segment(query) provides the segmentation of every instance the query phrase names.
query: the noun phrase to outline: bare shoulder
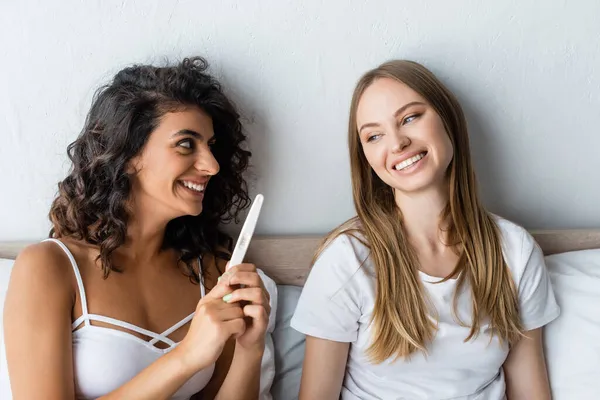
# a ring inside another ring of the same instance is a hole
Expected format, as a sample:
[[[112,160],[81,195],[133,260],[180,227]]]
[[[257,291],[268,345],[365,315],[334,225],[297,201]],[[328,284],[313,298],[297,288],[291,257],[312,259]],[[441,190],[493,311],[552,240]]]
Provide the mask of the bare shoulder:
[[[64,266],[70,263],[67,255],[57,244],[50,242],[41,242],[25,247],[19,254],[15,261],[14,271],[20,271],[18,273],[35,275],[40,274],[60,274],[68,271]]]
[[[27,247],[21,251],[16,259],[11,276],[9,287],[9,291],[14,288],[19,288],[18,291],[26,293],[41,290],[47,295],[53,293],[67,295],[72,294],[72,270],[69,259],[62,249],[57,244],[50,242],[41,242]],[[26,291],[25,287],[31,289]]]

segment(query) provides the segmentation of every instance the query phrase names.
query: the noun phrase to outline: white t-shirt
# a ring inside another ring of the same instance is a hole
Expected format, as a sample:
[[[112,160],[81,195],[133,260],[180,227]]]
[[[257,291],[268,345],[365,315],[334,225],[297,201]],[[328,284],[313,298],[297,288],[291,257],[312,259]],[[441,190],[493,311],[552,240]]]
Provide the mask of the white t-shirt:
[[[505,386],[502,366],[508,354],[508,345],[501,345],[496,335],[490,340],[489,324],[483,320],[478,337],[465,343],[464,339],[469,336],[470,328],[461,326],[453,316],[453,299],[456,280],[449,280],[443,283],[431,284],[439,279],[420,272],[420,277],[439,315],[436,336],[428,348],[427,358],[420,352],[412,354],[410,359],[387,360],[380,364],[371,364],[366,355],[372,336],[370,321],[375,303],[376,283],[373,265],[367,248],[354,238],[343,235],[334,240],[315,263],[305,285],[291,323],[293,328],[307,335],[334,341],[351,343],[341,396],[342,400],[357,399],[409,399],[498,400],[505,399]],[[501,233],[504,258],[512,273],[518,291],[521,320],[525,331],[541,327],[555,319],[560,314],[546,269],[542,251],[526,229],[498,217],[497,221]],[[459,316],[468,326],[472,320],[470,287],[467,282],[458,295],[457,310]]]

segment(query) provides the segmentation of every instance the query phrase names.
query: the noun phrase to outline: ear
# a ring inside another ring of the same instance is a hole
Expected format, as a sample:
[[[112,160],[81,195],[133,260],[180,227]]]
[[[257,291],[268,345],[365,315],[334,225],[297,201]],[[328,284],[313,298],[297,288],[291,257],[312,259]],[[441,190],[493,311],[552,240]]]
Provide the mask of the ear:
[[[126,166],[125,171],[128,175],[134,175],[138,173],[141,169],[141,157],[138,155],[129,160]]]

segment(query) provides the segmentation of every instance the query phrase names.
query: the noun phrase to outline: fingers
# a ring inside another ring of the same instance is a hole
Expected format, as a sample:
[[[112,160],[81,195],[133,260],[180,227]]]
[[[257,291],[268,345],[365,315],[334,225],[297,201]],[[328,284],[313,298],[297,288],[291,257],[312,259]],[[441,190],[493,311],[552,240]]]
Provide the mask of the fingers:
[[[251,287],[262,287],[263,285],[262,280],[259,275],[255,272],[236,271],[228,275],[228,281],[229,285],[243,285]]]
[[[239,269],[236,267],[231,269],[223,274],[218,280],[220,282],[225,282],[231,286],[238,285],[248,286],[253,287],[260,287],[264,289],[264,284],[254,265],[250,264],[242,264]]]
[[[270,300],[270,296],[268,292],[265,288],[262,280],[260,276],[256,271],[255,265],[251,264],[242,264],[233,267],[223,274],[219,279],[219,283],[234,287],[233,292],[225,296],[223,300],[230,303],[243,301],[250,302],[254,304],[265,305],[269,306]]]
[[[219,310],[218,317],[221,321],[229,321],[237,319],[242,319],[245,315],[243,311],[240,307],[232,306],[231,305],[228,307],[224,307]]]
[[[220,299],[230,293],[234,290],[227,284],[227,282],[222,279],[205,295],[204,299],[213,300]]]
[[[221,298],[205,300],[208,298],[206,297],[198,303],[195,314],[207,316],[216,322],[219,321],[224,321],[236,318],[242,318],[244,315],[238,303],[228,302]]]
[[[247,305],[243,308],[243,312],[246,317],[252,318],[252,322],[253,326],[260,327],[266,327],[268,323],[269,317],[267,309],[265,307],[258,305]]]
[[[224,321],[225,327],[230,336],[234,336],[236,338],[240,336],[245,332],[246,328],[246,324],[243,318],[238,318],[225,322]]]
[[[256,305],[267,306],[269,305],[269,300],[267,296],[265,291],[261,288],[253,287],[255,288],[246,288],[238,289],[227,295],[222,299],[229,304],[234,303],[242,301],[251,303]]]
[[[254,272],[256,271],[256,267],[254,264],[248,263],[239,264],[231,267],[230,269],[228,261],[226,268],[226,273],[231,272],[243,271],[246,272]]]

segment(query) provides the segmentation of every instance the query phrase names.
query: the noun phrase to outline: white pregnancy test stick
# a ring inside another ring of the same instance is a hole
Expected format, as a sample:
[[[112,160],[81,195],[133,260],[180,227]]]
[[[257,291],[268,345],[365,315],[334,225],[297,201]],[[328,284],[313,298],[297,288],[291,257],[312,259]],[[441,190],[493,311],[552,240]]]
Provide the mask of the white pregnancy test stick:
[[[263,202],[264,197],[262,194],[258,194],[255,198],[248,215],[245,221],[239,236],[230,261],[227,269],[242,263],[254,232],[260,212]]]

